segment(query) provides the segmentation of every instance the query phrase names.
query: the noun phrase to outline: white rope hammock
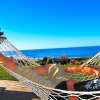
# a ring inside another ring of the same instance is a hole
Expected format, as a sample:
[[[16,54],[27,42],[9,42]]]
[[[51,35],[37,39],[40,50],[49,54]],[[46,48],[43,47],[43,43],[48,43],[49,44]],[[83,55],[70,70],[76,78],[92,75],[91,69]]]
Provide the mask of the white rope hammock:
[[[16,62],[17,67],[13,70],[12,70],[8,67],[3,65],[3,63],[0,64],[3,69],[4,69],[13,76],[24,84],[30,86],[28,87],[32,88],[34,93],[42,99],[40,100],[71,100],[70,97],[77,97],[78,99],[79,100],[97,100],[95,99],[100,98],[100,91],[89,91],[91,92],[83,91],[69,91],[65,90],[55,89],[56,86],[63,81],[68,79],[69,77],[73,77],[72,75],[68,75],[68,78],[66,73],[66,78],[62,76],[65,76],[61,71],[60,73],[61,69],[59,72],[57,77],[53,78],[50,79],[49,75],[53,76],[49,72],[48,78],[49,76],[49,80],[45,75],[44,77],[37,74],[33,69],[35,67],[41,66],[34,61],[34,60],[27,57],[22,53],[15,47],[4,37],[0,37],[0,52],[6,57],[13,57],[15,64]],[[87,65],[91,65],[98,68],[100,67],[100,53],[99,53],[91,59],[89,60],[81,66]],[[86,78],[82,81],[94,78],[92,75],[90,76],[84,76],[89,78],[86,79]],[[83,99],[87,96],[91,96],[88,98]],[[59,77],[63,77],[63,79]],[[80,80],[82,80],[81,78]],[[90,78],[91,77],[93,78]]]

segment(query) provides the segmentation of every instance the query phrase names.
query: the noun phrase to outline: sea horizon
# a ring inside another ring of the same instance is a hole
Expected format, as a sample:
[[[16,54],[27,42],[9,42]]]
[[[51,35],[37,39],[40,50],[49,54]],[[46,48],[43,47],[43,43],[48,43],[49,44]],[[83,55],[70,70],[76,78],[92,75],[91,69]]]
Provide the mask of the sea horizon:
[[[24,49],[26,50],[21,50],[26,56],[34,58],[37,58],[50,57],[56,58],[62,56],[62,55],[73,58],[78,57],[92,57],[93,56],[100,51],[100,46],[82,46],[80,47],[70,47],[56,48],[52,48],[38,49],[26,49],[28,50]]]

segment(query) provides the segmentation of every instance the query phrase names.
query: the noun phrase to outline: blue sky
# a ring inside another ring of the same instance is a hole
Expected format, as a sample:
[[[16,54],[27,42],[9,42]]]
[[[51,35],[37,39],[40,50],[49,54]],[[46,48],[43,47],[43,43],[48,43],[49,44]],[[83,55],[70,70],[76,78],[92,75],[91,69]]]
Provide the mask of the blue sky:
[[[31,49],[50,48],[70,47],[81,46],[83,46],[100,45],[100,0],[0,0],[0,25],[3,31],[5,31],[5,34],[8,38],[17,48],[22,49]]]

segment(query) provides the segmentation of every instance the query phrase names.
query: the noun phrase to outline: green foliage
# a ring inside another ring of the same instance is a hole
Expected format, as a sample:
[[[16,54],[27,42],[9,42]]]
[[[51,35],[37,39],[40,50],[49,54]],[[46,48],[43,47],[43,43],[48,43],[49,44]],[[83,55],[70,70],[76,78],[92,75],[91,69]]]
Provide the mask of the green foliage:
[[[49,57],[44,57],[42,61],[42,65],[51,64],[53,63],[53,59]]]

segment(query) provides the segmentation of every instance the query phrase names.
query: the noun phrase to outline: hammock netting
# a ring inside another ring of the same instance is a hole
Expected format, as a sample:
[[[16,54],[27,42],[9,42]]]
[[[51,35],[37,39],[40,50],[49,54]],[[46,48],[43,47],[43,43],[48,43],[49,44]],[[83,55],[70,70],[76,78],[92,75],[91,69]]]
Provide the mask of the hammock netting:
[[[77,81],[77,83],[79,82],[91,80],[97,80],[95,79],[99,78],[94,75],[88,75],[80,73],[72,74],[68,73],[64,74],[62,69],[59,69],[59,66],[58,66],[54,64],[50,65],[46,65],[42,66],[38,64],[33,60],[35,59],[29,58],[22,53],[13,45],[8,41],[6,37],[2,36],[0,36],[0,66],[4,69],[10,74],[20,81],[24,84],[28,86],[32,89],[35,94],[41,98],[41,100],[95,100],[99,98],[100,96],[100,91],[81,91],[79,90],[75,91],[71,91],[64,89],[57,88],[57,84],[58,85],[62,82],[66,81],[70,79],[73,79]],[[100,66],[100,53],[99,53],[91,59],[87,61],[87,62],[80,66],[89,66],[100,69],[99,68]],[[48,67],[51,66],[53,67]],[[36,69],[39,68],[38,70]],[[47,74],[42,74],[45,73]]]

